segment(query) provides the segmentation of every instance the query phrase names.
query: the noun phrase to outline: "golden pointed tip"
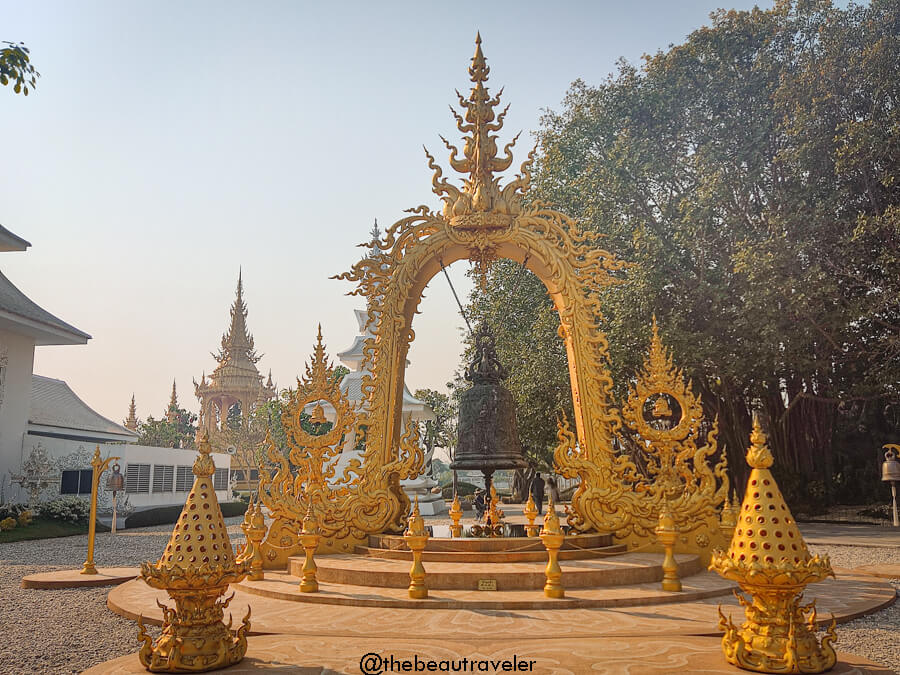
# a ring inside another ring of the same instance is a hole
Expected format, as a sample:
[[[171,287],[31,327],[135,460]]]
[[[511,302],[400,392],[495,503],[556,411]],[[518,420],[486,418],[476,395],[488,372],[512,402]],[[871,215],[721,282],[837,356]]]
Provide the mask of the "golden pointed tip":
[[[767,439],[757,415],[754,415],[753,426],[750,437],[751,444],[746,457],[748,464],[753,468],[763,469],[771,467],[774,461],[773,456],[767,445]]]
[[[482,43],[482,39],[480,35],[480,29],[476,34],[476,44],[479,45]]]

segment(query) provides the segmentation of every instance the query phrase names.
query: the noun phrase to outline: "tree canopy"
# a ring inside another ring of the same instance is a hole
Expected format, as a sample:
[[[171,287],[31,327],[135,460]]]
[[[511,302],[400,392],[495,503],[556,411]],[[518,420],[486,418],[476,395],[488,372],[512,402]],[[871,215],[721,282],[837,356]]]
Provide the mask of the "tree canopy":
[[[848,499],[877,485],[878,449],[900,425],[900,183],[900,4],[891,0],[839,9],[824,1],[778,2],[773,10],[718,11],[682,44],[646,57],[639,67],[621,61],[617,73],[595,87],[576,80],[558,111],[545,115],[539,135],[541,150],[533,195],[605,235],[604,247],[634,264],[624,285],[602,290],[604,317],[601,327],[609,335],[613,375],[621,397],[648,346],[651,316],[657,315],[663,338],[701,393],[708,417],[718,416],[731,465],[742,475],[752,412],[762,414],[781,475],[797,501]],[[484,292],[474,291],[470,311],[492,317],[500,355],[511,372],[523,372],[537,391],[531,397],[528,383],[509,383],[520,408],[520,433],[542,453],[554,445],[553,420],[570,399],[565,360],[547,295],[538,281],[517,282],[514,264],[497,264]]]
[[[3,41],[0,45],[6,45],[0,48],[0,85],[6,86],[12,83],[14,92],[29,95],[30,87],[32,91],[36,86],[36,80],[40,75],[31,62],[29,49],[22,43]]]

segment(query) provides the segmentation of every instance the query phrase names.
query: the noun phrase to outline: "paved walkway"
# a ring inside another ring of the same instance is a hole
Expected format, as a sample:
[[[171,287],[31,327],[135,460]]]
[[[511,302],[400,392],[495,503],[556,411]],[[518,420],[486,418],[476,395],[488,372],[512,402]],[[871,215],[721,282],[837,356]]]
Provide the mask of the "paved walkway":
[[[800,522],[798,525],[807,544],[870,547],[887,547],[900,548],[900,528],[864,525],[813,523]],[[900,559],[900,551],[897,558]]]

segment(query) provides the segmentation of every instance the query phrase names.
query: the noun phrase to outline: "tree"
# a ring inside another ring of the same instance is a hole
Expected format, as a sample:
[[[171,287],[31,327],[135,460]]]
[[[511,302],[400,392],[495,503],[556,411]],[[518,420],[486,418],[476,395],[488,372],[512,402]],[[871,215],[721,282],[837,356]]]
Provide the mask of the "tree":
[[[617,73],[595,88],[576,80],[563,102],[563,111],[546,115],[539,135],[542,147],[533,195],[574,217],[583,226],[605,234],[604,247],[635,264],[627,284],[603,290],[604,328],[610,338],[611,371],[620,397],[648,348],[650,316],[656,313],[664,339],[701,393],[707,418],[719,417],[722,439],[741,481],[752,411],[763,414],[778,468],[797,502],[834,499],[878,489],[873,450],[886,440],[889,419],[900,407],[900,185],[895,178],[900,168],[900,6],[895,1],[837,10],[829,2],[779,3],[770,11],[720,11],[682,44],[645,58],[640,68],[621,62]],[[542,286],[516,283],[509,263],[497,265],[483,294],[476,289],[470,308],[497,318],[498,349],[512,372],[517,366],[549,391],[535,402],[534,418],[548,420],[571,395],[563,364],[548,358],[557,322],[550,321],[530,335],[528,329],[539,324],[548,305]],[[523,314],[509,317],[502,309],[507,302]]]
[[[424,438],[427,457],[433,457],[433,453],[436,447],[446,448],[452,459],[457,440],[456,431],[456,423],[458,416],[458,407],[455,400],[448,395],[435,390],[427,389],[417,389],[414,393],[414,397],[424,402],[431,408],[435,419],[425,421],[424,425],[425,429]]]
[[[34,67],[30,60],[30,50],[22,43],[15,43],[5,41],[0,44],[7,46],[0,48],[0,85],[6,86],[12,82],[14,93],[23,93],[26,97],[29,93],[29,86],[33,90],[36,86],[36,79],[41,75]]]
[[[175,413],[173,422],[164,417],[158,420],[154,419],[152,415],[148,415],[147,419],[139,423],[137,444],[156,447],[193,448],[196,431],[195,424],[197,420],[196,415],[182,408],[174,408]]]

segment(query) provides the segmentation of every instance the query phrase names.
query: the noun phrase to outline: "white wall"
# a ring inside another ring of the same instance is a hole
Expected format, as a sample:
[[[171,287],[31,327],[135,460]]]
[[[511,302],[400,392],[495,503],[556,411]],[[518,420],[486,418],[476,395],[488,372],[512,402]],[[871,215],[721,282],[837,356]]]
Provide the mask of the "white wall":
[[[35,343],[33,338],[0,329],[0,354],[5,351],[8,363],[5,369],[3,399],[0,405],[0,480],[6,479],[6,489],[8,489],[8,472],[16,472],[20,470],[22,461],[22,445],[29,412],[32,388],[32,373]]]
[[[187,496],[187,491],[177,491],[153,492],[153,474],[155,465],[192,467],[198,455],[196,450],[151,447],[131,444],[98,444],[90,442],[45,437],[26,434],[23,444],[23,453],[26,458],[38,445],[45,450],[59,476],[50,487],[41,494],[40,500],[44,501],[59,496],[62,470],[91,469],[90,462],[96,447],[100,448],[101,457],[118,456],[121,473],[126,476],[128,463],[150,465],[150,490],[146,492],[127,492],[119,497],[119,505],[125,497],[130,507],[136,510],[160,506],[183,504]],[[101,475],[100,484],[101,489],[98,500],[101,511],[111,508],[111,498],[105,487],[109,471]],[[213,452],[214,465],[220,469],[225,468],[230,470],[232,456]],[[216,490],[217,499],[221,502],[231,501],[231,489]],[[24,490],[19,496],[19,501],[26,501],[28,497]],[[86,499],[90,495],[80,495]],[[177,469],[173,469],[173,474],[177,473]]]

